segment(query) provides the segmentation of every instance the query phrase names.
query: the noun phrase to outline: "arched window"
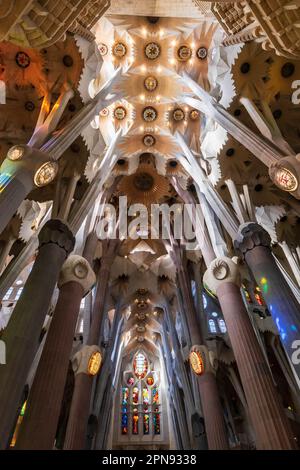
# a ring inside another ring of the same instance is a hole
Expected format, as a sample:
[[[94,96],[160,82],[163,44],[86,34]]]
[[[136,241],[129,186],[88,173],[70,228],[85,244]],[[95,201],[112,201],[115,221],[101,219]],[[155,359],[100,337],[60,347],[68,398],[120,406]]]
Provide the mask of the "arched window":
[[[213,319],[209,319],[209,329],[211,333],[217,333],[216,325],[214,320]]]
[[[206,309],[207,307],[208,302],[207,301],[206,295],[203,293],[202,296],[203,304],[203,308]]]
[[[13,289],[11,286],[6,293],[3,298],[3,301],[5,301],[9,300],[11,295],[13,291]]]
[[[259,287],[257,287],[259,286],[255,287],[254,294],[256,302],[259,306],[264,306],[265,304],[265,303],[261,294],[261,291]]]
[[[141,435],[161,435],[161,409],[160,392],[158,374],[153,370],[151,370],[149,362],[144,352],[138,351],[134,357],[131,371],[127,371],[124,375],[124,383],[121,389],[121,433],[123,436],[128,435],[136,436]]]
[[[144,354],[139,352],[135,356],[133,365],[134,371],[135,374],[138,379],[142,379],[146,376],[148,369],[148,361]]]
[[[242,288],[245,298],[247,302],[248,303],[252,303],[252,300],[248,290],[247,289],[245,285],[246,284],[242,284]]]
[[[219,319],[218,322],[221,333],[226,333],[227,331],[226,325],[224,320],[223,319]]]
[[[17,292],[14,300],[15,300],[17,301],[20,297],[23,290],[23,287],[22,287],[20,288],[19,288]]]

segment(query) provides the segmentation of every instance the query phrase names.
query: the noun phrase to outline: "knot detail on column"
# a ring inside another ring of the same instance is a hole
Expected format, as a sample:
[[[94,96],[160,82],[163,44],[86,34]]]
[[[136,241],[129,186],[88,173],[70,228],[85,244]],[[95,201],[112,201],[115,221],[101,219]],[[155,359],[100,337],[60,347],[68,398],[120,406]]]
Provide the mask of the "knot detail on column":
[[[100,370],[102,362],[102,357],[101,352],[99,347],[95,345],[84,345],[82,349],[75,354],[72,360],[72,364],[73,370],[75,375],[82,373],[87,375],[94,376],[98,374]]]
[[[225,257],[219,257],[212,261],[208,268],[204,274],[203,279],[203,284],[213,295],[217,295],[217,290],[220,285],[225,282],[227,283],[230,282],[235,284],[239,287],[240,283],[239,267],[231,258]]]
[[[253,222],[249,222],[240,226],[234,245],[235,250],[245,256],[247,252],[251,250],[257,246],[261,246],[270,247],[271,242],[271,238],[269,234],[262,226],[258,224]]]
[[[215,372],[218,367],[218,363],[216,358],[213,352],[208,350],[208,348],[204,345],[195,345],[191,347],[189,355],[189,362],[192,369],[195,374],[199,376],[209,372]]]
[[[74,247],[75,243],[75,238],[68,226],[58,219],[51,219],[44,225],[39,234],[39,246],[40,248],[45,245],[50,243],[57,244],[61,248],[65,250],[67,256],[71,253]]]
[[[59,279],[58,284],[59,289],[64,285],[70,282],[76,282],[82,286],[85,295],[89,292],[96,282],[96,278],[95,274],[88,261],[84,258],[78,255],[70,255],[64,263],[61,270]]]

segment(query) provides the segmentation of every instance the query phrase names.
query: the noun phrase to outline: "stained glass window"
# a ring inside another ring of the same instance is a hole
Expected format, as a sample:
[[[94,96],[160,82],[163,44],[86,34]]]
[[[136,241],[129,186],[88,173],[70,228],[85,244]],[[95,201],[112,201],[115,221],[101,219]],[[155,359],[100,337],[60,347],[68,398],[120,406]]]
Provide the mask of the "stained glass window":
[[[211,333],[215,333],[217,332],[215,322],[214,320],[210,319],[208,323],[209,323],[209,329]]]
[[[129,394],[129,390],[128,387],[123,387],[122,390],[122,403],[123,405],[127,405],[128,403]]]
[[[145,413],[143,419],[143,433],[144,435],[148,435],[150,433],[149,420],[149,414],[147,413]]]
[[[152,376],[148,376],[146,382],[147,380],[147,384],[150,386],[152,386],[154,383],[154,378]]]
[[[155,435],[159,435],[160,433],[160,415],[158,407],[157,406],[154,410],[153,419],[154,433]]]
[[[152,401],[153,405],[159,404],[159,392],[157,387],[154,387],[152,390]]]
[[[149,404],[149,392],[147,388],[145,386],[143,389],[143,404],[145,405]]]
[[[262,297],[261,292],[259,287],[256,287],[254,292],[255,298],[256,301],[258,305],[262,306],[265,305],[264,301]]]
[[[139,428],[138,424],[139,420],[139,417],[137,409],[134,409],[134,413],[132,419],[132,433],[133,435],[137,435],[139,432]]]
[[[146,375],[148,371],[148,361],[144,354],[140,352],[135,355],[134,360],[133,366],[135,375],[139,379],[143,379]]]
[[[19,431],[21,425],[25,414],[26,409],[27,401],[25,401],[22,407],[19,415],[18,418],[14,432],[10,445],[11,448],[15,447]]]
[[[249,292],[246,288],[244,284],[243,283],[242,287],[245,297],[248,303],[252,303],[252,300],[250,296]]]
[[[123,412],[122,415],[122,420],[121,427],[122,435],[127,435],[128,433],[128,414]],[[126,411],[128,410],[125,407]]]
[[[139,391],[138,387],[134,387],[132,393],[132,400],[133,404],[138,404],[139,402]]]
[[[4,296],[3,299],[4,301],[9,300],[10,297],[13,291],[13,290],[12,286],[11,289],[10,287]]]
[[[219,319],[218,322],[220,330],[222,333],[226,333],[227,331],[226,325],[224,320],[223,319]]]
[[[121,389],[121,401],[120,414],[121,434],[124,435],[136,436],[161,435],[161,412],[159,382],[157,373],[148,367],[150,364],[145,354],[141,352],[137,352],[133,359],[132,370],[127,371],[124,378],[124,384]]]
[[[22,287],[20,288],[19,288],[16,294],[15,299],[16,300],[18,300],[20,297],[23,290],[23,287]]]

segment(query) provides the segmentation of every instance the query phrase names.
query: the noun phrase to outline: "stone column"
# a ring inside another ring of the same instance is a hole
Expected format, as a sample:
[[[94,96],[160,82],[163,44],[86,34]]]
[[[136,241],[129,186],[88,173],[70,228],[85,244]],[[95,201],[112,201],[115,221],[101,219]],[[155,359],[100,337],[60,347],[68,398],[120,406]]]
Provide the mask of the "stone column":
[[[76,374],[74,391],[67,429],[64,448],[70,450],[79,450],[85,448],[87,426],[89,414],[93,382],[93,376],[85,373],[81,367]],[[108,245],[103,248],[104,253],[102,258],[101,265],[97,278],[98,284],[93,309],[91,326],[87,343],[91,347],[96,347],[99,343],[100,332],[104,314],[105,303],[110,273],[111,264],[114,257],[114,250],[116,246],[116,240],[110,240]]]
[[[89,359],[94,352],[100,352],[99,346],[89,346],[85,345],[73,359],[73,368],[75,375],[75,383],[71,406],[65,439],[64,450],[83,450],[85,447],[87,435],[87,427],[90,408],[94,374],[90,374],[88,371],[88,363]]]
[[[212,368],[208,367],[209,361],[207,361],[207,367],[205,373],[197,376],[199,385],[202,408],[207,438],[208,446],[210,450],[217,450],[228,449],[228,440],[224,420],[222,408],[217,387],[215,375]],[[187,282],[188,278],[186,268],[180,265],[178,274],[181,286],[183,290],[184,297],[187,304],[188,314],[188,325],[190,333],[192,345],[191,351],[203,343],[200,326],[200,319],[198,321],[195,307],[193,301],[190,288]],[[209,353],[205,346],[200,346],[206,350],[207,358]]]
[[[88,262],[79,255],[71,255],[65,262],[62,268],[58,285],[60,289],[58,300],[42,354],[27,403],[26,411],[17,440],[16,449],[35,450],[49,450],[53,449],[67,375],[74,334],[82,297],[87,293],[95,282],[95,275]]]
[[[242,254],[256,281],[262,292],[263,297],[268,307],[270,313],[278,329],[283,346],[300,380],[300,306],[293,294],[289,286],[277,265],[270,249],[271,239],[267,231],[262,228],[259,224],[253,223],[249,223],[241,226],[234,244],[236,249]]]
[[[209,267],[204,276],[204,282],[213,293],[217,295],[219,300],[227,327],[232,347],[236,360],[249,409],[249,413],[256,436],[257,449],[273,450],[278,449],[292,449],[294,445],[285,413],[278,394],[275,388],[271,374],[264,355],[259,344],[241,296],[239,285],[239,275],[238,266],[230,258],[222,257],[214,260]]]
[[[198,378],[201,401],[207,439],[209,450],[224,450],[228,449],[228,440],[223,413],[216,381],[215,372],[210,368],[205,373]]]
[[[15,421],[16,413],[29,370],[38,347],[40,334],[62,264],[74,247],[74,237],[68,227],[59,220],[49,220],[42,229],[39,235],[39,251],[31,272],[27,280],[20,298],[16,305],[8,325],[1,339],[5,342],[7,355],[6,365],[0,365],[0,449],[5,449]]]

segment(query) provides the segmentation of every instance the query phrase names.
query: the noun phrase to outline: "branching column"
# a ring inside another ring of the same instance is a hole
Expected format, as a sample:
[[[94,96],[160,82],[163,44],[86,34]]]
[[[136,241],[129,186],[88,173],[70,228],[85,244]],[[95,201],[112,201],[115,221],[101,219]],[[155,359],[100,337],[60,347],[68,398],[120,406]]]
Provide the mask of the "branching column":
[[[7,357],[6,365],[0,365],[0,448],[5,450],[16,418],[16,414],[26,380],[39,343],[39,338],[55,285],[57,281],[61,267],[66,258],[73,249],[75,240],[68,227],[58,220],[49,220],[39,234],[39,251],[31,272],[27,280],[20,298],[16,305],[8,325],[1,339],[6,343]]]
[[[257,449],[293,449],[293,442],[286,416],[278,394],[275,388],[271,374],[249,318],[240,293],[238,267],[230,258],[222,257],[214,260],[210,265],[204,276],[204,282],[218,297],[226,323],[233,350],[236,360],[249,409],[249,413],[256,436]]]
[[[35,450],[51,450],[54,445],[55,438],[67,375],[74,334],[82,297],[87,293],[95,282],[95,275],[88,262],[83,257],[72,255],[64,262],[59,281],[60,292],[46,341],[27,403],[26,411],[17,441],[16,449]]]

